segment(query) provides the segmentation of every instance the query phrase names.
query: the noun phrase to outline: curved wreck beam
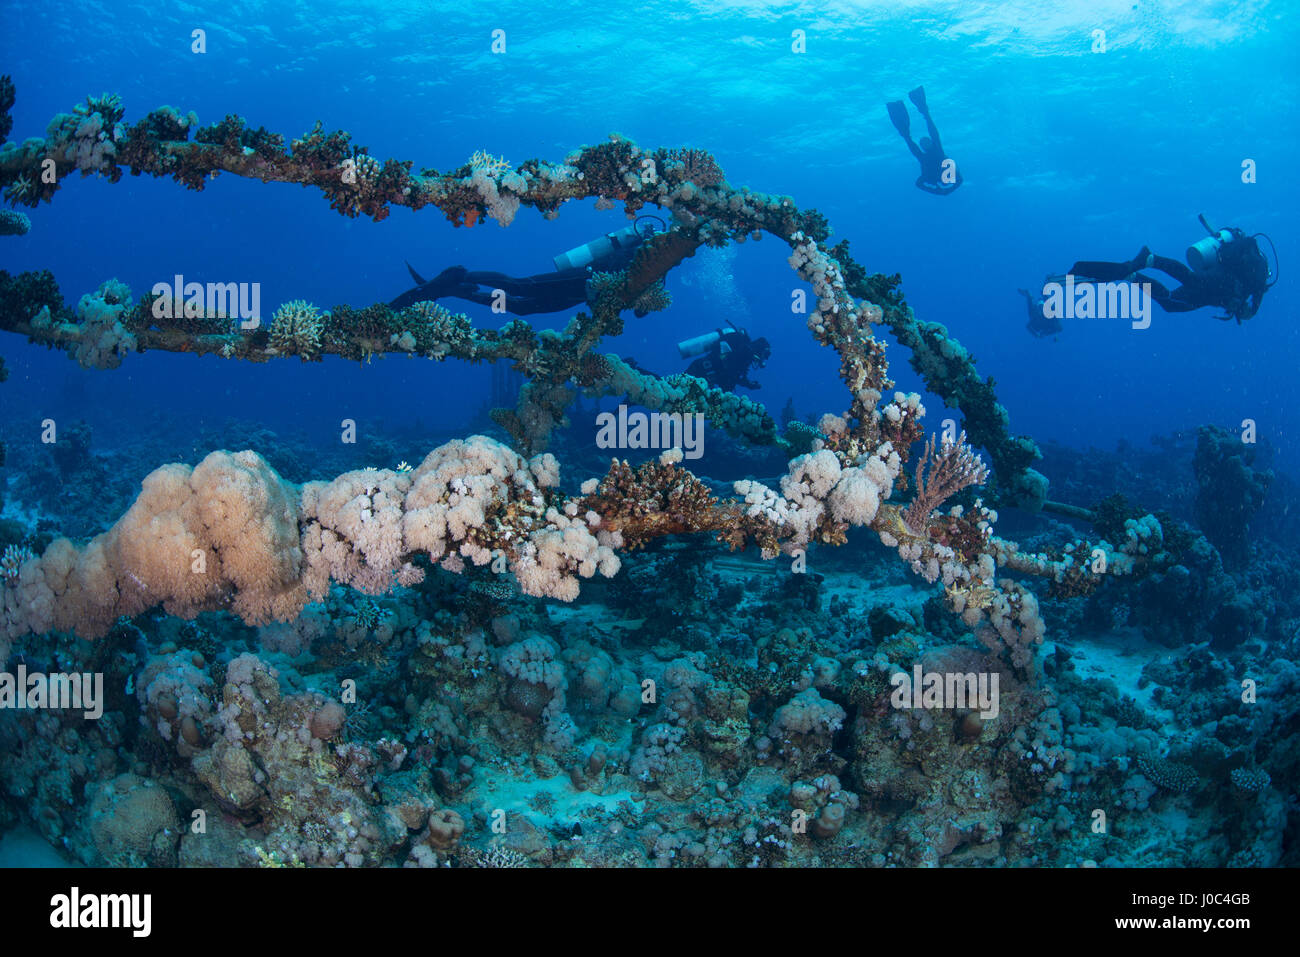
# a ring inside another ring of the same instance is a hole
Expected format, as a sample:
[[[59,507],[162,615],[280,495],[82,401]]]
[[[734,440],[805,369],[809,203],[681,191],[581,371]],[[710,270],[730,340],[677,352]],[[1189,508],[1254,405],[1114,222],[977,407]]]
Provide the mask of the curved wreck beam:
[[[698,150],[642,150],[622,137],[573,153],[560,165],[531,160],[517,167],[481,153],[450,174],[410,173],[410,162],[376,161],[342,134],[314,130],[286,151],[281,138],[233,117],[207,129],[165,108],[128,127],[117,99],[106,95],[54,119],[44,139],[0,148],[0,180],[8,200],[32,205],[51,198],[70,171],[119,179],[123,170],[170,176],[197,190],[217,171],[319,187],[342,213],[384,219],[389,205],[437,205],[455,224],[472,226],[485,216],[507,225],[524,204],[551,216],[568,199],[621,200],[630,216],[648,202],[671,211],[674,225],[620,274],[593,277],[588,304],[563,333],[537,333],[521,320],[489,333],[429,302],[395,313],[383,306],[322,312],[302,301],[283,304],[266,328],[212,330],[206,309],[192,316],[165,289],[134,307],[127,289],[112,280],[68,310],[46,272],[0,281],[0,319],[5,327],[67,350],[84,365],[112,366],[141,347],[215,351],[231,358],[370,356],[380,351],[481,360],[509,357],[530,380],[507,428],[527,452],[559,422],[575,385],[598,394],[625,394],[652,408],[712,412],[759,442],[774,435],[769,415],[686,376],[655,378],[591,350],[601,337],[622,331],[622,311],[641,304],[666,272],[699,247],[773,234],[790,247],[789,265],[814,291],[806,324],[816,340],[836,351],[850,400],[843,415],[824,414],[808,453],[793,458],[778,490],[748,480],[735,483],[735,499],[720,502],[680,463],[680,449],[635,468],[616,461],[603,479],[588,479],[576,500],[558,492],[558,463],[548,455],[527,459],[482,437],[436,449],[415,473],[349,473],[330,482],[291,487],[253,453],[215,453],[196,469],[168,465],[148,479],[131,512],[83,550],[63,540],[23,564],[17,585],[3,593],[8,636],[60,626],[49,608],[95,606],[114,593],[124,615],[158,605],[185,616],[217,603],[252,621],[290,618],[333,580],[376,594],[423,577],[422,562],[435,561],[453,572],[504,555],[525,593],[573,600],[581,577],[617,572],[617,553],[660,535],[709,530],[734,547],[755,543],[767,558],[845,542],[848,527],[868,527],[928,582],[942,581],[949,606],[1013,667],[1027,669],[1043,630],[1033,592],[995,573],[999,566],[1052,579],[1057,589],[1076,594],[1094,587],[1108,571],[1123,574],[1160,561],[1158,522],[1133,520],[1121,545],[1073,543],[1056,555],[1026,554],[991,534],[996,513],[976,499],[974,508],[937,511],[945,498],[984,479],[986,472],[962,439],[937,451],[932,440],[914,475],[903,467],[923,432],[920,396],[895,393],[875,326],[888,324],[938,381],[957,380],[945,393],[1002,421],[990,385],[974,387],[973,360],[934,370],[932,358],[958,352],[941,327],[917,323],[889,278],[867,275],[842,245],[826,250],[827,223],[816,211],[800,212],[790,199],[731,188],[710,155]],[[212,543],[216,553],[269,562],[270,569],[220,568],[199,582],[168,566],[147,582],[133,569],[164,544],[147,541],[155,513],[166,513],[187,557],[213,531],[185,505],[210,481],[223,482],[266,540]],[[1006,467],[1027,476],[1032,446],[1006,447],[993,427],[982,432]],[[915,493],[906,510],[889,500],[910,485]],[[465,488],[483,499],[464,511]],[[371,501],[355,515],[338,507]]]
[[[678,228],[624,274],[616,293],[626,309],[701,243],[716,245],[768,232],[795,246],[795,233],[821,244],[830,233],[824,218],[814,210],[800,212],[788,197],[772,197],[730,187],[710,153],[692,149],[642,150],[622,137],[576,151],[559,164],[534,159],[515,166],[481,152],[446,174],[430,168],[414,174],[412,161],[378,160],[343,131],[326,132],[320,124],[285,147],[284,138],[232,115],[208,127],[170,107],[157,109],[135,124],[126,124],[120,98],[105,93],[53,118],[44,136],[0,148],[0,187],[9,203],[31,206],[51,200],[70,174],[101,175],[115,182],[126,172],[171,178],[196,191],[220,173],[318,188],[341,214],[384,220],[393,204],[415,209],[436,205],[454,225],[472,226],[489,217],[507,225],[522,205],[554,217],[564,202],[595,197],[599,206],[621,201],[631,216],[649,202],[672,211]],[[869,275],[851,258],[845,241],[830,252],[853,295],[882,307],[882,320],[912,353],[912,363],[934,393],[964,412],[966,432],[992,457],[999,499],[1036,508],[1045,498],[1046,481],[1028,466],[1039,456],[1033,440],[1008,434],[1006,410],[995,401],[991,382],[975,375],[973,360],[941,325],[918,322],[888,278]],[[200,331],[188,337],[160,328],[138,340],[141,347],[219,353],[241,358],[259,358],[258,347]],[[329,344],[321,351],[356,357],[387,350],[382,337],[358,331],[351,343]],[[606,314],[579,328],[576,347],[581,353],[622,326]],[[8,130],[13,85],[4,78],[11,95],[0,99],[0,120]],[[7,329],[26,332],[11,315]],[[547,391],[559,400],[553,379]],[[842,372],[861,379],[852,367]]]

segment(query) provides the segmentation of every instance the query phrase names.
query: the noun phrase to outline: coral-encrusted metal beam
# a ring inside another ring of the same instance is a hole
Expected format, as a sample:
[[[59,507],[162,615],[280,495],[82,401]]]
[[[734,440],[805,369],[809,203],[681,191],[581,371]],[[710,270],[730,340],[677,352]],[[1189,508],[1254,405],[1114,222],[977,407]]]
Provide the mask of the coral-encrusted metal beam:
[[[164,108],[127,127],[118,98],[104,95],[53,119],[45,138],[0,148],[0,181],[8,201],[32,206],[51,198],[72,171],[119,180],[123,170],[173,178],[196,190],[218,172],[319,187],[341,213],[383,219],[390,205],[437,206],[456,225],[472,226],[487,216],[506,226],[523,205],[553,216],[564,201],[595,197],[599,206],[621,201],[630,217],[649,202],[672,212],[672,230],[648,242],[624,272],[591,277],[587,313],[579,313],[561,336],[539,336],[521,320],[489,333],[429,302],[403,310],[338,308],[327,314],[303,302],[284,303],[266,327],[213,329],[228,321],[160,295],[132,306],[128,289],[112,280],[68,310],[48,274],[0,275],[0,327],[66,350],[86,365],[115,366],[123,353],[148,348],[217,352],[231,358],[366,356],[382,351],[477,360],[510,358],[529,379],[517,409],[498,417],[526,454],[539,449],[575,394],[569,384],[600,394],[622,394],[655,410],[706,412],[715,425],[756,441],[774,441],[772,422],[761,407],[685,376],[654,377],[593,350],[602,337],[622,331],[622,314],[698,247],[773,235],[790,246],[789,263],[814,292],[806,323],[816,339],[836,351],[850,398],[844,415],[824,415],[806,453],[793,458],[778,491],[749,480],[735,483],[736,500],[720,501],[672,456],[634,468],[616,461],[605,478],[584,483],[580,499],[542,490],[558,485],[558,464],[547,455],[525,460],[481,437],[435,450],[413,476],[389,472],[338,477],[339,495],[286,485],[253,453],[215,454],[192,472],[162,471],[119,524],[83,551],[62,540],[22,566],[18,594],[6,596],[8,634],[57,626],[42,589],[63,589],[69,602],[95,602],[98,589],[129,591],[114,575],[151,551],[138,532],[213,475],[238,477],[232,508],[256,511],[270,495],[284,523],[274,537],[239,549],[217,542],[217,552],[266,557],[274,576],[223,568],[201,583],[168,566],[122,607],[127,614],[158,603],[187,616],[204,607],[232,607],[250,621],[290,617],[333,579],[373,593],[421,578],[420,554],[455,572],[503,553],[525,592],[572,600],[580,578],[617,571],[616,553],[662,535],[708,530],[736,548],[752,542],[768,557],[798,553],[812,543],[841,544],[850,526],[869,527],[919,575],[944,585],[949,606],[1018,669],[1027,669],[1043,629],[1033,594],[1014,581],[994,577],[999,563],[1085,591],[1105,574],[1107,549],[1082,548],[1095,562],[1026,554],[991,535],[996,513],[980,504],[932,516],[939,494],[908,522],[890,498],[909,483],[904,464],[923,431],[920,397],[895,392],[875,326],[888,323],[916,353],[937,349],[953,367],[918,362],[924,376],[973,378],[973,363],[954,341],[916,320],[897,292],[897,279],[868,275],[848,254],[847,243],[824,249],[829,227],[817,211],[799,211],[791,199],[731,188],[711,155],[699,150],[643,150],[622,137],[572,153],[561,165],[531,159],[517,167],[479,152],[452,173],[411,172],[411,162],[377,161],[343,134],[315,129],[286,150],[280,137],[232,116],[211,128]],[[1003,491],[1042,496],[1024,459],[1034,448],[1007,436],[990,386],[976,397],[989,420],[976,423],[989,437],[995,462],[1019,467],[1002,481]],[[0,128],[6,127],[13,88],[0,82]],[[975,479],[984,478],[969,450],[953,450]],[[1133,569],[1136,550],[1109,551],[1119,567]],[[356,515],[335,505],[370,500]],[[484,499],[462,508],[467,487]],[[79,578],[84,563],[104,581]],[[392,528],[372,528],[381,512]]]
[[[414,174],[412,161],[378,160],[343,131],[325,132],[320,124],[285,148],[283,137],[233,115],[203,128],[195,116],[164,107],[129,125],[119,98],[105,93],[53,118],[44,136],[0,147],[0,188],[11,203],[32,206],[51,199],[73,172],[119,180],[124,172],[170,177],[196,191],[220,173],[319,188],[341,214],[385,219],[390,206],[438,206],[453,224],[471,226],[488,217],[506,225],[523,205],[553,217],[565,202],[594,197],[599,205],[621,201],[631,216],[648,202],[673,211],[674,231],[620,276],[615,293],[580,319],[573,350],[579,362],[601,336],[621,331],[620,312],[701,244],[719,245],[769,233],[792,245],[824,243],[830,231],[817,210],[800,211],[789,197],[769,196],[731,187],[711,154],[697,149],[644,150],[622,137],[576,151],[559,164],[530,159],[516,167],[481,152],[446,174],[429,168]],[[842,291],[880,307],[880,318],[912,352],[912,361],[930,389],[963,411],[972,441],[989,451],[1003,499],[1034,507],[1045,497],[1046,483],[1029,466],[1039,455],[1031,438],[1008,434],[1006,412],[994,399],[991,383],[975,375],[973,359],[940,326],[918,322],[897,291],[897,280],[865,273],[842,242],[823,256],[837,268]],[[820,340],[841,352],[843,374],[855,395],[850,415],[858,420],[874,402],[860,402],[859,392],[886,389],[882,363],[864,362],[866,352],[884,348],[858,341],[858,312],[839,316],[832,305],[809,325]],[[363,310],[334,309],[319,352],[361,358],[393,348],[402,331],[380,305]],[[137,322],[133,333],[139,346],[256,359],[270,357],[263,339]],[[69,328],[30,329],[32,315],[0,310],[0,327],[68,350],[76,331]],[[7,76],[0,79],[0,132],[8,133],[15,89]],[[551,387],[545,393],[558,403],[563,391]],[[62,304],[49,304],[57,320]]]

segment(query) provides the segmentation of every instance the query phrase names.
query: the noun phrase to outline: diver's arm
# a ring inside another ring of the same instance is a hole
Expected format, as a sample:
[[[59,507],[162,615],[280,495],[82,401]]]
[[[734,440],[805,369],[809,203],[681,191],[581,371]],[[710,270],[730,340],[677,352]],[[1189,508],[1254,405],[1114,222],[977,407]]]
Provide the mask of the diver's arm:
[[[927,109],[923,114],[927,124],[928,134],[931,141],[931,149],[939,151],[942,155],[943,150],[939,133]]]

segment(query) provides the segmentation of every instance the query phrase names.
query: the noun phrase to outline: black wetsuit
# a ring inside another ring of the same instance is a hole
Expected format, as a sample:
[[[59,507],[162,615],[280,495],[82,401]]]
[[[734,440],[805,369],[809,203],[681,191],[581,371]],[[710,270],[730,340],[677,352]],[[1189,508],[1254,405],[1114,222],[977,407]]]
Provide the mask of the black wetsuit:
[[[1134,260],[1123,262],[1079,261],[1070,270],[1076,276],[1104,282],[1126,281],[1151,284],[1151,298],[1167,312],[1186,312],[1209,306],[1221,308],[1226,314],[1218,318],[1244,320],[1255,316],[1268,286],[1268,264],[1255,239],[1234,229],[1234,240],[1222,246],[1215,262],[1206,269],[1194,270],[1178,260],[1151,254],[1145,247]],[[1174,291],[1138,270],[1149,268],[1165,273],[1180,284]]]
[[[889,115],[896,128],[921,166],[921,172],[914,184],[918,189],[937,195],[948,195],[957,189],[963,182],[960,168],[956,168],[955,180],[950,183],[944,182],[944,163],[948,158],[943,148],[940,136],[929,111],[923,87],[919,87],[909,93],[910,97],[927,124],[929,144],[924,148],[912,140],[910,133],[910,122],[905,105],[900,101],[894,101],[887,104]]]
[[[469,271],[460,266],[450,267],[430,280],[421,282],[416,274],[412,274],[420,284],[390,302],[389,307],[395,310],[423,301],[436,301],[443,298],[458,298],[489,306],[498,302],[497,289],[505,292],[505,310],[515,316],[564,311],[585,302],[587,298],[587,283],[593,272],[619,272],[628,266],[640,244],[638,240],[631,244],[617,245],[605,256],[592,261],[588,266],[523,277],[515,277],[501,272],[486,270]]]
[[[1042,338],[1059,334],[1063,328],[1058,318],[1045,316],[1043,309],[1045,300],[1041,295],[1036,298],[1026,289],[1017,290],[1026,298],[1027,311],[1029,319],[1026,328],[1034,337]]]
[[[704,379],[711,385],[727,391],[734,391],[738,384],[751,389],[761,388],[759,384],[748,378],[748,369],[760,359],[750,338],[744,331],[733,331],[724,335],[703,355],[693,361],[686,370],[687,374]]]

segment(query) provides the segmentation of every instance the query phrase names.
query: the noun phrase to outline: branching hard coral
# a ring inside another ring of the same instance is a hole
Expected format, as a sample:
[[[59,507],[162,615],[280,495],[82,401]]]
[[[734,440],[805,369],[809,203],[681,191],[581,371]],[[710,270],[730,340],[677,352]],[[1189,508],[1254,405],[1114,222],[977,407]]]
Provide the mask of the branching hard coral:
[[[508,173],[513,172],[513,166],[503,157],[497,157],[482,150],[477,150],[470,156],[469,165],[473,173],[482,173],[491,178],[496,179]]]
[[[269,332],[270,348],[278,355],[296,355],[306,360],[319,357],[324,323],[318,308],[302,300],[292,300],[281,305],[274,314]]]
[[[915,497],[904,513],[904,519],[910,530],[917,534],[923,534],[931,513],[950,497],[966,487],[982,484],[988,478],[988,470],[971,447],[966,444],[966,435],[964,431],[955,442],[945,441],[937,455],[935,451],[935,437],[931,436],[914,471]]]
[[[0,578],[6,583],[12,585],[17,583],[21,567],[25,562],[34,556],[30,549],[24,546],[11,544],[6,546],[0,557]]]

